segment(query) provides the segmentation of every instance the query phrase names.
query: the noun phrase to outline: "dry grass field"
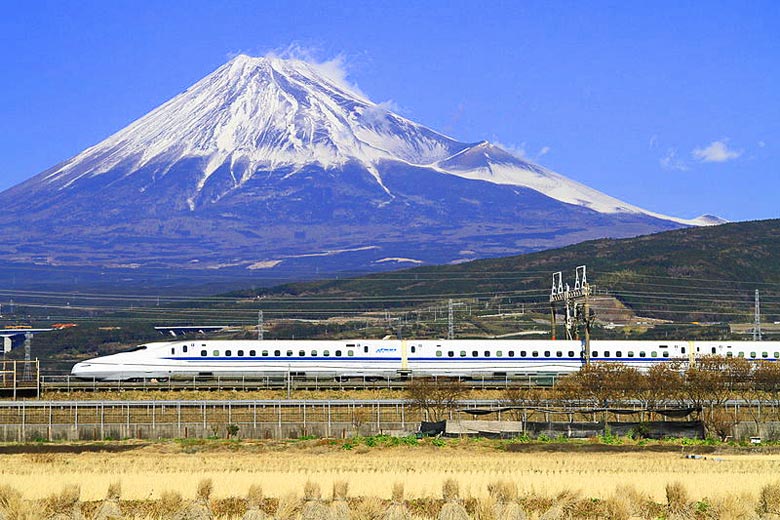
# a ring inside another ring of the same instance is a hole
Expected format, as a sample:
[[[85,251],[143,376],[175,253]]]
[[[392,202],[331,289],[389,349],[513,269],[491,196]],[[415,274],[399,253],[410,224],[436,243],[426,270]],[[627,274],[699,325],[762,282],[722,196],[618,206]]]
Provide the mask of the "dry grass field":
[[[245,498],[253,486],[260,486],[268,498],[263,507],[271,513],[285,504],[278,505],[278,499],[293,501],[303,496],[307,483],[319,486],[328,500],[334,484],[347,482],[352,509],[361,506],[357,498],[383,501],[379,509],[391,507],[394,483],[404,483],[405,504],[419,509],[418,518],[435,518],[442,506],[442,486],[449,480],[458,488],[472,518],[490,518],[479,510],[486,503],[496,500],[495,487],[499,482],[516,487],[517,500],[531,517],[558,518],[544,515],[556,502],[578,504],[568,515],[573,518],[630,518],[598,510],[593,504],[612,504],[618,497],[644,503],[645,513],[634,517],[666,517],[670,492],[701,518],[758,518],[716,512],[726,507],[753,511],[761,507],[761,492],[780,478],[780,453],[724,453],[691,460],[676,452],[585,453],[574,451],[508,453],[492,442],[460,441],[437,447],[428,442],[418,446],[372,447],[360,445],[348,450],[342,444],[321,440],[290,442],[173,442],[146,444],[122,452],[34,453],[0,454],[0,485],[12,486],[27,501],[49,500],[70,485],[80,486],[80,496],[87,509],[105,497],[111,483],[121,482],[121,500],[136,503],[162,503],[176,498],[196,499],[199,483],[208,478],[213,484],[212,501],[224,510],[223,518],[242,518]]]

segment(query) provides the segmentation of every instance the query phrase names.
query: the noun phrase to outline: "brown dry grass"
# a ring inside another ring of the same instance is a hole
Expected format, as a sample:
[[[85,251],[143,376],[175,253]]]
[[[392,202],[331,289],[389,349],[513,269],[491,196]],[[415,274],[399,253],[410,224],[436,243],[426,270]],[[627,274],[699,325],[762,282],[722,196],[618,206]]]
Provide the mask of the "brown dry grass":
[[[121,453],[35,454],[0,455],[0,484],[14,485],[28,499],[42,499],[60,490],[64,484],[80,484],[83,499],[90,501],[102,500],[110,483],[121,478],[123,498],[131,500],[158,498],[165,490],[194,497],[198,480],[212,479],[214,498],[245,495],[252,484],[260,484],[270,496],[279,497],[291,493],[299,494],[308,479],[330,489],[336,481],[348,481],[353,496],[391,497],[393,482],[404,482],[406,494],[412,499],[437,497],[445,480],[455,479],[464,495],[479,498],[487,496],[489,484],[498,481],[510,481],[519,484],[518,495],[552,496],[565,490],[580,490],[584,496],[607,498],[619,485],[632,484],[640,494],[657,502],[666,501],[666,484],[683,481],[692,500],[710,496],[747,493],[756,495],[763,486],[772,484],[780,473],[780,455],[725,455],[718,460],[689,460],[676,453],[570,453],[564,454],[508,453],[472,442],[441,448],[430,446],[344,450],[328,441],[249,443],[221,443],[211,451],[198,442],[183,443],[160,443]],[[780,502],[773,499],[771,487],[766,490],[768,504]]]

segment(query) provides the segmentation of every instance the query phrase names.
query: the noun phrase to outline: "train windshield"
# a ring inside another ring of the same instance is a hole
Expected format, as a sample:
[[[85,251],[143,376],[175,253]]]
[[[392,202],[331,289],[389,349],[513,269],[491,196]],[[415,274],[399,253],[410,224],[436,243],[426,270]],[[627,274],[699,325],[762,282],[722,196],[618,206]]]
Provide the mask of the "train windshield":
[[[147,348],[146,344],[129,349],[130,350],[121,351],[124,353],[136,352],[137,351],[146,350]]]

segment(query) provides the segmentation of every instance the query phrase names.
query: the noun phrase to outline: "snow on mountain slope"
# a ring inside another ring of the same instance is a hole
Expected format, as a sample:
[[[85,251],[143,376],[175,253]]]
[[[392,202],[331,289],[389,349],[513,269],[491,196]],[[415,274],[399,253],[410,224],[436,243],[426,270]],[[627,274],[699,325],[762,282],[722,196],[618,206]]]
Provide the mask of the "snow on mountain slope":
[[[47,181],[67,188],[84,177],[94,177],[122,165],[131,173],[153,163],[172,164],[184,158],[202,158],[204,163],[196,191],[203,187],[211,174],[224,164],[228,164],[237,188],[257,171],[316,164],[323,167],[338,167],[353,159],[369,166],[381,159],[398,159],[416,164],[435,162],[461,149],[464,145],[394,114],[319,74],[315,67],[303,61],[240,55],[177,96],[105,140],[81,153],[47,176]]]
[[[682,219],[648,211],[605,194],[540,166],[521,159],[486,141],[484,141],[459,152],[453,156],[436,164],[436,168],[443,172],[474,180],[480,180],[500,184],[520,186],[532,189],[560,201],[588,208],[603,213],[627,213],[642,214],[687,225],[713,225],[726,222],[717,217],[703,216],[696,219]]]
[[[120,131],[47,173],[43,181],[59,191],[109,172],[127,177],[142,171],[151,178],[147,188],[154,190],[154,183],[168,175],[181,175],[181,193],[186,193],[188,209],[193,210],[200,204],[216,202],[228,193],[239,189],[259,172],[282,171],[284,176],[292,176],[310,164],[335,171],[351,161],[360,164],[389,195],[393,196],[383,182],[381,164],[388,160],[434,169],[440,173],[497,184],[529,188],[557,200],[603,213],[641,214],[688,225],[707,224],[707,220],[684,220],[645,211],[520,158],[486,142],[474,144],[462,143],[401,117],[326,74],[318,66],[299,60],[239,55],[185,91]],[[214,172],[229,171],[229,182],[209,191],[207,197],[200,197]],[[194,176],[176,167],[181,161],[195,159],[198,171]]]

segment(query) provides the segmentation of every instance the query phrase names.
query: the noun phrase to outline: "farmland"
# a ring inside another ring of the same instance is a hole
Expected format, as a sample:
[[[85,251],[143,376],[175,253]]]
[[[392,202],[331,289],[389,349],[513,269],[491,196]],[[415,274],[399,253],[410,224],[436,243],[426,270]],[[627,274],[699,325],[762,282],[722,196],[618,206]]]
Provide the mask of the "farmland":
[[[0,456],[0,485],[9,485],[18,490],[26,501],[46,500],[70,485],[79,485],[86,508],[103,498],[111,482],[121,482],[122,500],[132,507],[159,502],[161,498],[179,495],[185,499],[194,499],[199,481],[210,479],[213,483],[212,504],[227,510],[238,508],[235,499],[245,496],[252,485],[260,485],[268,498],[263,507],[273,514],[279,498],[302,495],[307,482],[319,485],[327,499],[335,482],[347,482],[353,507],[368,497],[389,501],[394,483],[403,482],[408,505],[430,510],[419,512],[420,518],[432,518],[430,511],[441,507],[441,486],[450,478],[459,486],[464,502],[474,513],[481,502],[489,501],[489,486],[499,482],[516,484],[520,503],[532,514],[534,509],[545,509],[563,497],[575,507],[583,507],[594,499],[611,500],[617,492],[630,493],[656,514],[667,501],[667,485],[679,482],[690,503],[708,507],[737,500],[749,507],[758,507],[760,490],[776,481],[780,470],[780,451],[769,448],[759,449],[655,444],[656,449],[635,445],[619,451],[582,449],[598,441],[558,444],[549,449],[510,450],[505,442],[475,439],[440,441],[407,439],[391,442],[385,439],[341,441],[316,439],[292,441],[216,441],[188,440],[151,443],[126,442],[100,445],[104,451],[83,450],[83,445],[36,445],[5,448]],[[683,457],[682,450],[710,452],[696,459]],[[110,446],[122,446],[122,451],[108,452]]]

